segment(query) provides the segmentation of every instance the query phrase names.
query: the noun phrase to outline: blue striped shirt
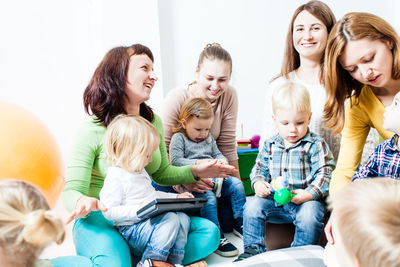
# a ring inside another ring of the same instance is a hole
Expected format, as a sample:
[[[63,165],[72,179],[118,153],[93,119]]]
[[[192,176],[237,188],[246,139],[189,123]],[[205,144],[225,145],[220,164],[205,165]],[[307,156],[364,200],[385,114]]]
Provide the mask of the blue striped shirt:
[[[400,179],[400,152],[396,145],[396,144],[399,137],[396,133],[391,139],[386,140],[378,145],[374,151],[370,156],[367,163],[363,164],[359,166],[356,172],[353,176],[351,181],[367,178],[376,177],[388,177],[394,179]]]
[[[334,168],[334,163],[333,156],[327,144],[322,138],[315,134],[308,132],[304,137],[291,147],[285,148],[283,139],[278,134],[265,141],[263,148],[259,153],[254,166],[250,175],[253,186],[256,181],[265,181],[270,183],[272,178],[279,176],[283,176],[288,180],[289,190],[299,189],[303,189],[312,194],[315,200],[317,200],[327,195],[332,172]]]

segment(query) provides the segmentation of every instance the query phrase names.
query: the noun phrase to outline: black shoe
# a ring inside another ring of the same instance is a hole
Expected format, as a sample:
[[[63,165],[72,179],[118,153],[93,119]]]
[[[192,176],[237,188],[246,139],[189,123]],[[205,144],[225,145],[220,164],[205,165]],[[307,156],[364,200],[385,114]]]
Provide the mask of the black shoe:
[[[215,252],[216,253],[224,257],[232,257],[238,255],[239,252],[237,248],[231,243],[223,236],[222,236],[220,240],[220,242],[219,246]]]
[[[243,238],[243,218],[240,217],[234,220],[233,230],[233,234],[234,234],[239,237],[242,238]]]
[[[258,254],[262,253],[257,247],[251,246],[247,246],[244,251],[244,253],[240,254],[236,260],[233,261],[235,262],[240,261],[248,258]]]

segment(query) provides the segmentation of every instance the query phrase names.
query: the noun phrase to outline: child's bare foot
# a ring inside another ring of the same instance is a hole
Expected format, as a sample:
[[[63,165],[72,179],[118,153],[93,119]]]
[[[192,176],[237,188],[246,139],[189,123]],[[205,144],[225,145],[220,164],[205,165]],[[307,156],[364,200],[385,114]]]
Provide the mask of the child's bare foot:
[[[149,259],[145,259],[143,263],[141,262],[138,263],[137,267],[174,267],[174,265],[170,263],[162,261],[153,260]]]
[[[206,267],[208,266],[206,262],[207,261],[198,261],[200,262],[196,262],[189,265],[184,266],[186,267]]]

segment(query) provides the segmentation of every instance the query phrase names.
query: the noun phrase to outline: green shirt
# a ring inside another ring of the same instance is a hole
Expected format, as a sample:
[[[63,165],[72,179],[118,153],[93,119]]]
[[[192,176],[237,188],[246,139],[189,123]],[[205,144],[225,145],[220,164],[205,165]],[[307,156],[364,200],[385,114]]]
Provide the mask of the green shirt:
[[[66,182],[63,194],[63,201],[66,208],[70,212],[74,210],[77,202],[82,196],[89,196],[99,199],[99,193],[103,185],[108,165],[104,160],[105,156],[103,149],[103,139],[106,129],[103,125],[95,122],[93,117],[92,119],[83,123],[78,132],[72,147],[67,172]],[[161,185],[171,185],[197,182],[191,171],[190,166],[176,167],[170,165],[164,139],[164,133],[162,123],[160,117],[155,114],[154,119],[152,123],[159,133],[161,142],[158,148],[152,155],[152,162],[145,168],[148,173],[155,182]]]

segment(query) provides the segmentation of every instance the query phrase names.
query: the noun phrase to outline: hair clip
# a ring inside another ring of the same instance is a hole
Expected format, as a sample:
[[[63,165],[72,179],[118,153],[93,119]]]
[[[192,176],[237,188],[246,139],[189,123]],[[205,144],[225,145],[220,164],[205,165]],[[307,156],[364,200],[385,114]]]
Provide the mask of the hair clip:
[[[220,44],[215,42],[213,43],[209,43],[205,46],[204,50],[205,50],[209,48],[214,47],[222,48]]]
[[[190,112],[190,116],[196,116],[198,119],[200,116],[200,108],[196,108],[198,109],[193,109],[191,113]]]

